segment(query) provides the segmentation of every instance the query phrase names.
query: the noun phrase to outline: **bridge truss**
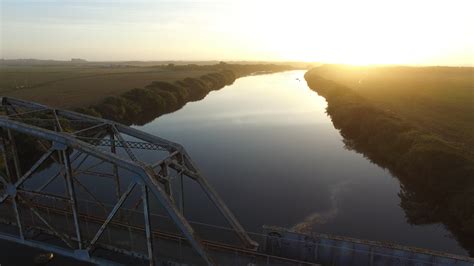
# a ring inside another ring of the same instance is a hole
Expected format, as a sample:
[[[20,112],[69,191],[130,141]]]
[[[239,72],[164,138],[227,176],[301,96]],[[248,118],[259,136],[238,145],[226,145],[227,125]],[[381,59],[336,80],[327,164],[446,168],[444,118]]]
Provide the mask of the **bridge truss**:
[[[185,150],[181,145],[115,122],[70,111],[56,109],[32,102],[2,97],[0,109],[0,141],[2,155],[0,169],[0,203],[1,223],[8,225],[0,234],[2,239],[52,251],[62,255],[89,262],[104,264],[112,263],[102,251],[143,258],[153,265],[157,262],[156,229],[161,220],[150,216],[150,208],[161,208],[176,227],[181,239],[207,264],[214,264],[209,248],[186,218],[184,212],[184,179],[194,181],[220,212],[228,223],[239,240],[243,249],[255,250],[258,244],[252,240],[197,168]],[[141,248],[135,250],[125,247],[118,240],[110,241],[110,236],[118,227],[143,234]],[[136,149],[153,151],[146,159],[140,159]]]

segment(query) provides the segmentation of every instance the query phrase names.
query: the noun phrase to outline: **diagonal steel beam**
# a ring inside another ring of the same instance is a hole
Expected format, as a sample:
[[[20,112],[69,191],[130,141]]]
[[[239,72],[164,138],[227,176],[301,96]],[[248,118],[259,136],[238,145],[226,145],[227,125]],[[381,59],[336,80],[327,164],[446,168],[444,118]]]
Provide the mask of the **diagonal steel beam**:
[[[16,199],[17,196],[16,195],[12,197],[12,205],[15,215],[17,222],[18,229],[20,238],[23,240],[24,240],[24,236],[22,223],[21,218],[19,211],[19,210]]]
[[[45,109],[37,109],[33,110],[20,113],[16,113],[14,114],[8,115],[8,117],[13,118],[17,116],[21,116],[30,114],[34,113],[43,112],[49,110],[48,108],[43,108]]]
[[[211,265],[215,264],[213,260],[209,255],[202,241],[199,237],[186,219],[182,214],[176,207],[172,200],[167,194],[164,189],[160,186],[157,179],[151,178],[155,174],[151,168],[145,170],[146,175],[142,177],[142,181],[148,186],[150,190],[153,194],[159,201],[162,205],[170,217],[175,223],[183,234],[188,240],[191,245],[196,251],[204,260],[206,264]]]
[[[44,192],[39,192],[23,189],[18,189],[17,192],[21,194],[25,194],[30,195],[32,200],[35,200],[35,198],[46,198],[51,199],[56,201],[60,201],[68,204],[70,203],[70,199],[56,194]]]
[[[1,137],[2,152],[3,162],[5,169],[8,181],[7,182],[7,179],[5,183],[9,183],[9,181],[12,181],[12,175],[9,163],[8,164],[9,159],[8,156],[8,152],[6,140],[3,133],[3,130],[1,130],[0,133],[1,134],[0,139]]]
[[[77,175],[87,175],[101,177],[111,178],[115,178],[116,177],[112,174],[102,172],[94,171],[79,170],[74,172]]]
[[[57,111],[58,110],[54,109],[52,111],[54,118],[57,129],[56,131],[60,131],[60,132],[64,131],[62,126],[58,117]]]
[[[112,164],[112,170],[114,178],[115,178],[116,194],[117,199],[119,199],[121,194],[121,190],[120,179],[117,165],[116,164]],[[110,139],[112,143],[110,151],[114,154],[116,154],[115,136],[113,132],[110,132]]]
[[[8,183],[4,176],[0,173],[0,181],[5,187]]]
[[[67,245],[72,249],[74,249],[72,244],[60,233],[54,229],[54,228],[38,211],[29,200],[28,200],[22,196],[20,197],[19,193],[18,195],[17,193],[18,198],[26,205],[28,206],[28,207],[51,231]]]
[[[59,176],[63,174],[64,174],[64,168],[62,167],[56,174],[52,176],[42,185],[35,190],[37,192],[41,192],[43,190],[52,182]]]
[[[71,206],[71,208],[73,212],[73,217],[75,228],[78,245],[78,249],[82,249],[82,238],[81,231],[78,214],[78,210],[75,190],[72,179],[73,177],[73,173],[69,156],[66,149],[61,151],[66,172],[66,181],[68,189]]]
[[[105,161],[101,160],[100,159],[97,163],[87,166],[87,168],[85,169],[80,170],[76,170],[76,171],[81,172],[87,172],[94,168],[95,168],[105,163]],[[76,167],[78,169],[79,167],[80,166]]]
[[[34,165],[22,176],[20,178],[15,184],[15,185],[17,188],[25,182],[41,165],[53,154],[54,150],[55,149],[49,149],[43,156],[38,159]]]
[[[107,209],[103,203],[88,189],[85,185],[80,182],[77,178],[73,176],[73,181],[79,185],[82,189],[84,191],[96,202],[101,206],[104,211],[104,213],[107,213]]]
[[[16,144],[14,137],[10,129],[7,129],[7,134],[8,140],[12,155],[13,159],[13,162],[15,170],[15,178],[18,180],[20,178],[21,174],[21,169],[19,160],[18,155]]]
[[[101,123],[96,125],[95,125],[79,130],[72,133],[73,135],[77,135],[85,132],[88,131],[102,127],[106,126],[110,126],[109,125],[105,123]]]
[[[142,185],[142,197],[143,207],[144,217],[145,229],[147,244],[148,257],[149,261],[149,265],[152,266],[154,265],[153,244],[153,240],[151,227],[150,216],[148,197],[148,189],[146,185]]]
[[[136,184],[136,182],[132,181],[127,190],[123,193],[121,197],[112,210],[109,214],[106,220],[99,229],[95,236],[94,237],[91,241],[89,245],[86,249],[90,252],[93,248],[97,240],[99,239],[106,227],[113,218],[119,209],[132,191]]]
[[[234,230],[235,232],[247,248],[255,249],[258,247],[258,243],[257,243],[251,239],[245,230],[240,224],[232,213],[224,203],[222,199],[218,195],[214,189],[213,189],[205,178],[200,178],[196,180],[207,195],[214,204],[219,210]]]
[[[138,161],[137,157],[134,154],[131,150],[129,145],[128,144],[123,138],[121,135],[121,134],[113,124],[111,127],[114,133],[114,134],[121,143],[127,153],[132,161]]]
[[[224,203],[223,201],[214,189],[209,183],[206,178],[203,177],[200,172],[197,168],[192,160],[186,152],[187,151],[182,151],[184,158],[183,162],[192,169],[192,172],[197,173],[198,177],[194,179],[201,187],[210,199],[219,210],[224,217],[234,230],[237,235],[247,248],[254,249],[258,249],[258,243],[252,240],[245,230],[233,214]]]
[[[45,161],[49,158],[54,151],[53,149],[50,149],[21,177],[17,180],[14,185],[12,185],[16,190],[21,184],[22,186],[23,182],[27,180],[43,163]],[[0,197],[0,203],[2,203],[9,195],[7,192]]]

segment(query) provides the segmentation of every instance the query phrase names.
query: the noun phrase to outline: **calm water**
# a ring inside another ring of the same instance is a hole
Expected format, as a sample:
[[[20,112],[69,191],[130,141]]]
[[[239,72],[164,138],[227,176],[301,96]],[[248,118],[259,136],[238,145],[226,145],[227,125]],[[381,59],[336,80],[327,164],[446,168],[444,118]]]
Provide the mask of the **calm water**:
[[[211,93],[203,100],[188,104],[177,112],[163,116],[148,124],[138,128],[182,144],[214,187],[247,230],[260,233],[263,224],[300,229],[309,229],[320,232],[374,240],[386,241],[461,254],[467,254],[440,224],[417,226],[407,224],[398,194],[400,189],[399,181],[385,170],[372,163],[360,154],[346,149],[340,135],[325,112],[326,104],[325,100],[307,87],[303,77],[305,71],[294,71],[281,73],[240,78],[232,85]],[[191,200],[186,206],[187,214],[195,220],[212,222],[213,213],[198,200]]]

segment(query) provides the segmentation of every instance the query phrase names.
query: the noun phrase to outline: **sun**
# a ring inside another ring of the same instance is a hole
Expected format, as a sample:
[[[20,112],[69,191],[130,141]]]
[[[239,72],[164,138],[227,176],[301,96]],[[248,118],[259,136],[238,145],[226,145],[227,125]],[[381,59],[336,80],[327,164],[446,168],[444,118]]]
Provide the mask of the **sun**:
[[[246,19],[250,22],[246,25],[245,31],[253,32],[250,37],[261,50],[281,60],[313,61],[362,65],[377,64],[421,64],[433,61],[442,54],[446,60],[453,60],[454,55],[462,59],[458,54],[472,52],[473,39],[470,34],[466,34],[468,22],[474,20],[463,10],[451,13],[446,11],[446,5],[438,2],[414,1],[398,1],[388,2],[366,0],[356,1],[312,1],[300,1],[272,4],[270,13],[267,5],[255,6],[260,10],[254,18],[250,16]]]

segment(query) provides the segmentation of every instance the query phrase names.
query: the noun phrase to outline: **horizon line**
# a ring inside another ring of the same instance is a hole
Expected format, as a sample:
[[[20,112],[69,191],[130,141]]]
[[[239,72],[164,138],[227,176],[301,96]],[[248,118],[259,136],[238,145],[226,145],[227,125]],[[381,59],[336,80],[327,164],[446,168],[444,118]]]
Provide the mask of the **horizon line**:
[[[252,60],[246,59],[238,60],[234,59],[230,60],[208,59],[199,60],[197,59],[192,59],[188,60],[184,59],[159,59],[147,60],[133,59],[111,60],[90,60],[83,58],[77,57],[75,58],[73,57],[69,59],[57,59],[19,58],[0,58],[0,61],[19,61],[24,60],[47,61],[51,61],[69,63],[73,62],[73,59],[85,60],[81,63],[113,63],[136,62],[150,63],[157,62],[225,62],[254,62],[277,63],[301,63],[327,65],[335,65],[358,66],[395,66],[418,67],[474,67],[474,64],[460,64],[456,65],[452,64],[444,64],[446,65],[438,64],[410,64],[388,63],[360,64],[332,62],[311,61],[301,60]],[[73,63],[79,63],[78,61]]]

